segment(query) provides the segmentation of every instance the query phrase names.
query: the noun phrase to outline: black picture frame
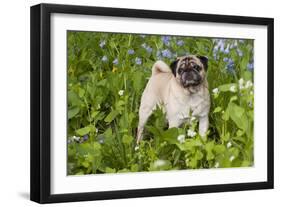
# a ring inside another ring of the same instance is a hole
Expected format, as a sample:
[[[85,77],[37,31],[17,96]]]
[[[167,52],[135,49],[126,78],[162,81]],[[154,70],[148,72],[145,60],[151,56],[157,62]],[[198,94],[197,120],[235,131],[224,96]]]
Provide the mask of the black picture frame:
[[[31,7],[31,34],[30,39],[31,54],[30,58],[31,66],[31,130],[31,144],[30,159],[31,163],[30,176],[30,200],[40,203],[47,203],[112,199],[142,197],[151,196],[159,196],[187,194],[234,191],[264,189],[272,189],[274,185],[274,149],[273,145],[274,123],[274,70],[273,72],[274,52],[273,46],[274,40],[274,20],[270,18],[220,15],[161,11],[112,8],[81,6],[46,4],[40,4]],[[50,15],[54,13],[61,13],[91,15],[122,17],[145,18],[168,20],[176,20],[200,22],[213,23],[227,23],[236,24],[259,25],[267,26],[267,57],[268,61],[267,70],[268,75],[267,86],[267,111],[268,115],[267,126],[267,181],[263,182],[255,182],[231,184],[206,185],[200,186],[176,187],[114,191],[77,193],[71,194],[50,194],[50,171],[51,167],[50,154],[51,145],[50,140],[51,121],[50,106],[51,95],[50,52],[50,34],[51,30]]]

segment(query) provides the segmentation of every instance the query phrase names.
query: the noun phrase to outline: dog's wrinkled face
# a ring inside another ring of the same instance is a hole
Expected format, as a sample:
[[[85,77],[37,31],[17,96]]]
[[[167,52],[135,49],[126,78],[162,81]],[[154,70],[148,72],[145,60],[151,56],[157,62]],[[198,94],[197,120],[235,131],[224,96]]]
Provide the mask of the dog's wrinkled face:
[[[178,57],[170,66],[174,75],[179,83],[185,88],[196,86],[202,84],[205,78],[208,65],[208,58],[204,56],[187,55],[189,56]]]

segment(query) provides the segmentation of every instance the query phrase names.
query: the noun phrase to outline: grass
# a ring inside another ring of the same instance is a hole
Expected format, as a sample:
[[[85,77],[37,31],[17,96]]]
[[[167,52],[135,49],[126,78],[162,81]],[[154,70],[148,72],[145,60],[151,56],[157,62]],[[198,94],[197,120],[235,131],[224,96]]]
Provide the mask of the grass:
[[[253,54],[254,40],[248,40],[203,38],[191,37],[108,33],[89,32],[68,32],[67,36],[68,64],[67,69],[68,83],[68,175],[104,173],[130,172],[210,168],[218,168],[252,166],[254,162],[253,151],[253,110],[254,106],[253,81]],[[195,54],[205,55],[209,58],[208,79],[211,97],[210,126],[207,138],[203,138],[198,135],[198,121],[194,120],[191,125],[186,125],[181,128],[168,128],[165,119],[165,115],[160,109],[156,109],[146,125],[143,141],[137,147],[136,142],[136,130],[138,123],[138,111],[141,95],[151,73],[151,67],[155,61],[161,59],[170,64],[178,55]]]

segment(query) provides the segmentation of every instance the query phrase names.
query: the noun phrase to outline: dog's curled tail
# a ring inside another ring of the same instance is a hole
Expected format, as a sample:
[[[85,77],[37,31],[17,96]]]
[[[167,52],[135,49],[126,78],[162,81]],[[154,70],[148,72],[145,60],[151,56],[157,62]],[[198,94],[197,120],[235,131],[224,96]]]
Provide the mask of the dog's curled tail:
[[[156,61],[152,68],[152,76],[157,74],[160,73],[170,73],[172,72],[169,66],[164,62],[160,60],[159,60],[157,61]]]

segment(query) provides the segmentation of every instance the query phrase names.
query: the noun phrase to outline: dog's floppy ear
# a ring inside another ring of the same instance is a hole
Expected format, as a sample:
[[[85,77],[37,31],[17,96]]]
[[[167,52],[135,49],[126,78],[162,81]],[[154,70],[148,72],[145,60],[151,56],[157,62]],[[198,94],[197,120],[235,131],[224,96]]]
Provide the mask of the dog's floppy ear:
[[[199,55],[197,55],[197,58],[199,58],[204,67],[204,68],[207,72],[208,66],[208,57]]]
[[[172,71],[172,72],[176,78],[176,73],[177,65],[179,60],[178,59],[174,61],[170,64],[170,67]]]

